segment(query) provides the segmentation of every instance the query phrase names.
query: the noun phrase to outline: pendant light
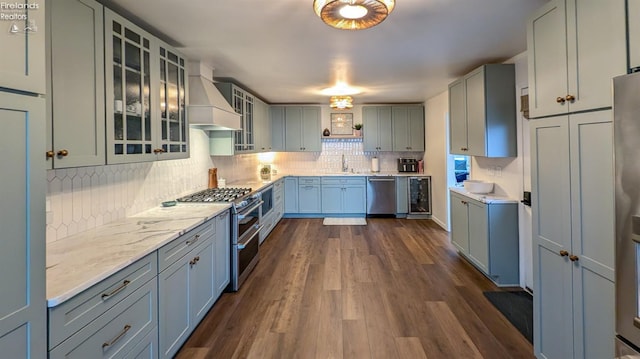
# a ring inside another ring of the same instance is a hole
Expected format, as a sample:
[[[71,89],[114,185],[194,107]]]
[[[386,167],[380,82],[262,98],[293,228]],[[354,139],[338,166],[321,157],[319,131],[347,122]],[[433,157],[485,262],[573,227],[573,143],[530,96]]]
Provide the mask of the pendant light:
[[[353,98],[350,96],[331,96],[330,99],[330,106],[331,108],[340,110],[345,109],[349,109],[353,107]]]

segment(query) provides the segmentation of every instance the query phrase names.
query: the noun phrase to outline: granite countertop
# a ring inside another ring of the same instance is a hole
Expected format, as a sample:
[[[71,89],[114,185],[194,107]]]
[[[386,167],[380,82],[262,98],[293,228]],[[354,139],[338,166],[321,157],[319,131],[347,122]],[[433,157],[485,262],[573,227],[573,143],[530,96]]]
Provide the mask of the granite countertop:
[[[463,187],[450,187],[449,190],[486,204],[514,203],[519,203],[519,200],[504,196],[497,195],[493,193],[483,194],[477,194],[466,191]]]
[[[229,209],[231,204],[187,204],[179,203],[173,207],[157,207],[123,219],[47,244],[46,261],[46,294],[48,307],[53,307],[60,304],[163,246],[188,231]]]

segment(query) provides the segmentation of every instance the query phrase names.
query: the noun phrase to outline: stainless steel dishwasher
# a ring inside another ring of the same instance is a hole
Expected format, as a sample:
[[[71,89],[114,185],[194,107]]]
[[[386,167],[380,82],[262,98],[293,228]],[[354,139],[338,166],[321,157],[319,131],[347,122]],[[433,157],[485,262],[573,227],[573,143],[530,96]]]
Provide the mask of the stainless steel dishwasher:
[[[367,215],[395,215],[396,211],[396,181],[395,177],[389,176],[374,176],[370,177],[367,177]]]

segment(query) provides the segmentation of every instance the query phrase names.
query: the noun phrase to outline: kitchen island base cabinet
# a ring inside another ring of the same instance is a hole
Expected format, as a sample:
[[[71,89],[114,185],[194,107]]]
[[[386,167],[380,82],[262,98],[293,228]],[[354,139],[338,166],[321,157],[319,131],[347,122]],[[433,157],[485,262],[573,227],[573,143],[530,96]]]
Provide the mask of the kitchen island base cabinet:
[[[519,286],[519,248],[518,225],[518,203],[498,203],[486,204],[456,193],[450,192],[451,212],[451,241],[461,254],[473,264],[482,272],[499,286]]]

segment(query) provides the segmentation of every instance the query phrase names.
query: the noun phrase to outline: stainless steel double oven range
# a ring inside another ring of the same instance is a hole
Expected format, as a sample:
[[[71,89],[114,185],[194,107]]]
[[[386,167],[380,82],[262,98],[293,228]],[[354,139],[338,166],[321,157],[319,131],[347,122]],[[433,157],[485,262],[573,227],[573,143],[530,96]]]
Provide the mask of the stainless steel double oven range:
[[[259,259],[259,235],[262,228],[261,220],[262,216],[262,201],[260,192],[252,192],[251,188],[215,188],[204,190],[178,199],[179,202],[200,203],[214,203],[227,202],[231,203],[231,277],[228,290],[236,292],[256,265]]]

